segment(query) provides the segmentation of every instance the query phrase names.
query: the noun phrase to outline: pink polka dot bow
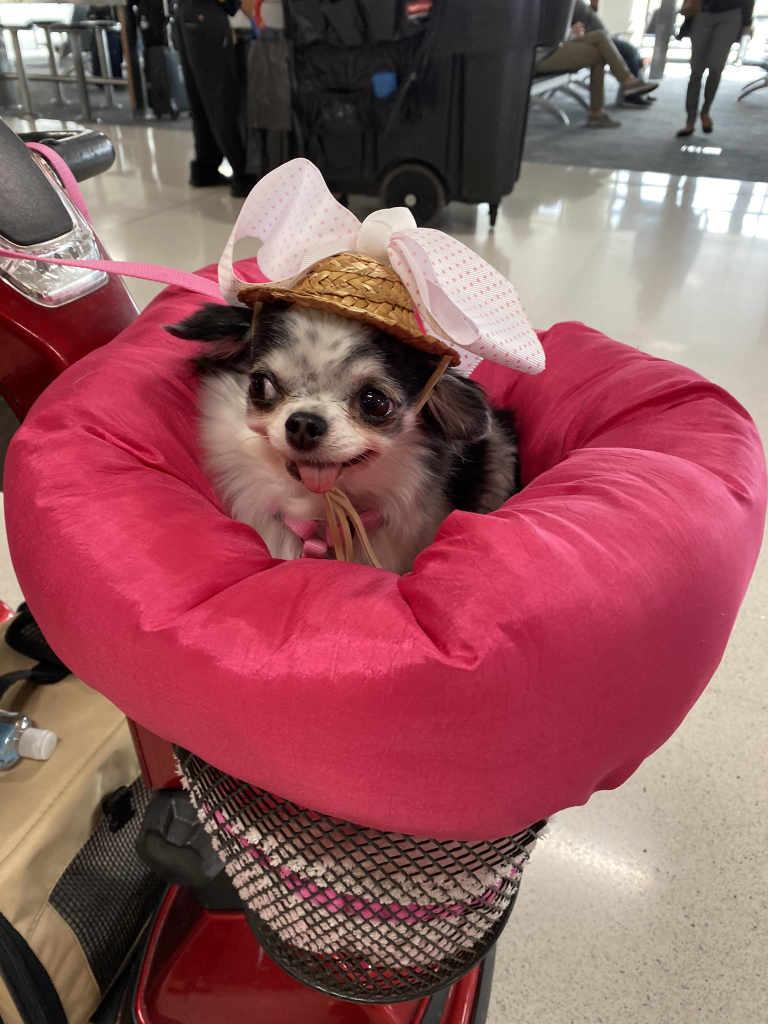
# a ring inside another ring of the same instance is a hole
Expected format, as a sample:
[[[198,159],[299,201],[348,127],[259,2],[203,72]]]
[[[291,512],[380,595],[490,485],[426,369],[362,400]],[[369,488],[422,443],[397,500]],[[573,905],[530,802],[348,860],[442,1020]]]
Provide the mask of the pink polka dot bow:
[[[333,198],[318,168],[306,159],[295,159],[275,169],[258,182],[245,202],[219,263],[219,285],[224,299],[236,305],[238,291],[249,282],[241,281],[233,271],[234,244],[245,237],[259,240],[258,263],[267,280],[290,286],[319,260],[341,252],[360,252],[390,265],[403,282],[428,333],[440,338],[463,354],[460,372],[468,374],[484,358],[526,373],[539,373],[544,367],[544,353],[513,286],[474,251],[440,230],[418,228],[410,211],[404,207],[377,211],[361,222]]]

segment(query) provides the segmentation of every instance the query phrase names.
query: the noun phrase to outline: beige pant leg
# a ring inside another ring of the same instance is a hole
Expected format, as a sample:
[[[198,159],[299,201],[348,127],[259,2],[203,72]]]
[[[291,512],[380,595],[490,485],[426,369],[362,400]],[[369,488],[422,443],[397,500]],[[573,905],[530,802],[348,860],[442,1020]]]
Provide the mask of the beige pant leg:
[[[614,77],[622,84],[631,74],[630,70],[608,34],[603,31],[596,31],[585,34],[582,41],[595,47],[600,55],[603,65],[607,64]]]
[[[605,33],[596,32],[588,34],[581,38],[564,43],[553,52],[537,62],[536,70],[543,73],[573,71],[590,68],[590,93],[592,110],[602,109],[604,101],[604,61],[597,45],[593,42],[587,42],[589,36],[605,35]]]

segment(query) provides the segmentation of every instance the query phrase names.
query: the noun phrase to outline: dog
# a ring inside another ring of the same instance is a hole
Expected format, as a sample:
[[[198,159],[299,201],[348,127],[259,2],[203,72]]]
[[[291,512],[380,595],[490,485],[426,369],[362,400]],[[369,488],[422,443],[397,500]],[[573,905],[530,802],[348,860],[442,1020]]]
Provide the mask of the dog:
[[[517,435],[511,415],[491,408],[481,387],[447,369],[419,413],[413,407],[440,360],[369,325],[331,313],[275,301],[253,308],[207,304],[182,322],[165,328],[176,337],[207,343],[193,363],[200,380],[201,439],[206,465],[221,501],[233,518],[255,528],[274,558],[294,559],[308,553],[308,537],[316,557],[323,557],[328,545],[323,495],[334,487],[343,491],[359,514],[381,566],[400,575],[410,570],[417,555],[432,542],[439,527],[453,509],[484,514],[499,508],[518,488]],[[354,537],[354,562],[368,563],[359,537]]]

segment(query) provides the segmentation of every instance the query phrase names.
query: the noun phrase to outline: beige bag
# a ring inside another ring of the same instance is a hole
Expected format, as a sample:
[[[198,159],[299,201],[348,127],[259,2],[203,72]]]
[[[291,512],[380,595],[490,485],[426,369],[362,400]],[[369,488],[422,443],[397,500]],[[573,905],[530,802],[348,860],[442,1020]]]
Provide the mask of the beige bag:
[[[133,849],[148,795],[139,778],[139,768],[124,716],[107,700],[71,675],[52,685],[17,682],[1,699],[4,710],[22,710],[38,727],[53,730],[60,740],[49,761],[22,760],[0,776],[0,914],[0,987],[0,1016],[5,1024],[29,1024],[41,1020],[85,1024],[120,969],[158,901],[163,886],[139,860]],[[0,674],[36,664],[12,650],[5,642],[5,628],[0,629]],[[101,803],[126,786],[110,804],[111,817],[105,817]],[[130,814],[134,815],[116,831],[111,830]]]

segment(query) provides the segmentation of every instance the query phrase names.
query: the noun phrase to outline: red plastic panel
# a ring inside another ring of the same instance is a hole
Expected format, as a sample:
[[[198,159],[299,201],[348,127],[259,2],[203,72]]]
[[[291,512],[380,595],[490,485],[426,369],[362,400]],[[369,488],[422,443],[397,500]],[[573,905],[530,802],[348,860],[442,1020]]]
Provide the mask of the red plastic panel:
[[[427,999],[384,1006],[347,1003],[307,988],[288,976],[263,952],[241,913],[204,911],[190,890],[173,888],[166,899],[151,936],[134,999],[134,1013],[137,1024],[420,1024],[428,1004]],[[478,977],[477,968],[452,987],[440,1024],[470,1024]]]
[[[106,344],[127,327],[137,315],[137,309],[121,279],[112,276],[105,285],[90,295],[58,308],[45,308],[30,301],[0,282],[0,391],[18,418],[23,419],[40,394],[64,370],[88,353]]]
[[[169,741],[163,739],[129,719],[129,725],[142,772],[144,784],[151,789],[161,789],[180,788],[181,784],[175,770],[175,762],[172,745]]]

